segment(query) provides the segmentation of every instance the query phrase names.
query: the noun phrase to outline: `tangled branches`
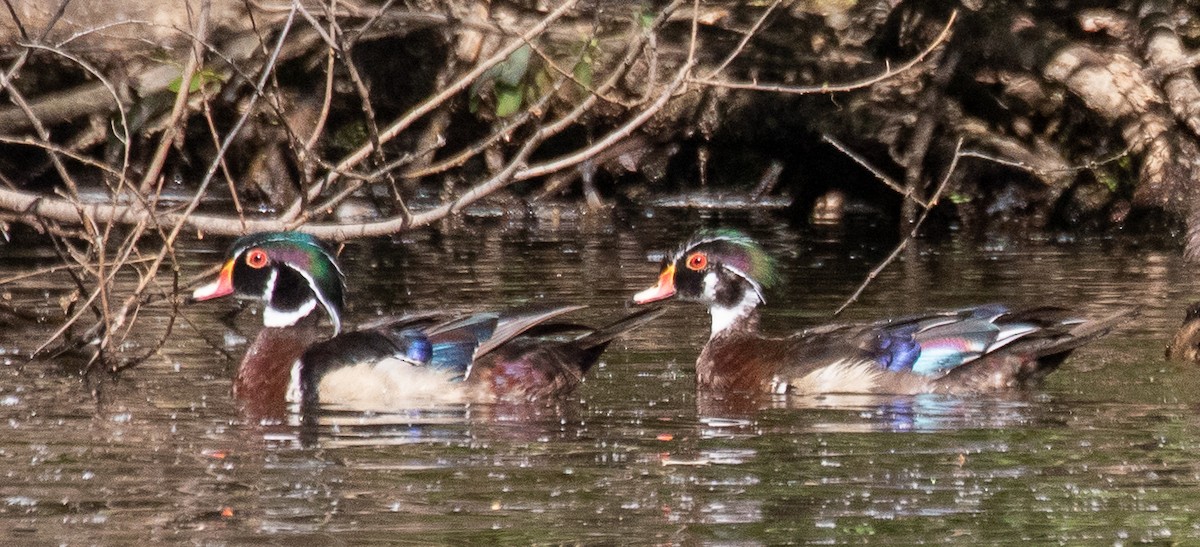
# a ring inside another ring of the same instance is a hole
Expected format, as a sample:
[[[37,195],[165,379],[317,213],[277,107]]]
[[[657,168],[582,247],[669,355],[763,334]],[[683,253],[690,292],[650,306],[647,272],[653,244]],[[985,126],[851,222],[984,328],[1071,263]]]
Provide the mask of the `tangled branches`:
[[[964,223],[998,209],[985,197],[1003,194],[1018,214],[1045,226],[1052,211],[1068,210],[1120,220],[1135,206],[1159,207],[1187,219],[1191,233],[1200,235],[1200,200],[1195,199],[1198,95],[1187,27],[1176,23],[1193,7],[1169,2],[1100,10],[994,3],[970,9],[916,2],[798,3],[687,2],[497,2],[457,0],[432,8],[362,0],[201,0],[149,7],[127,0],[95,0],[86,11],[75,4],[12,0],[0,34],[0,89],[10,102],[0,112],[0,221],[29,228],[52,238],[75,291],[41,350],[91,348],[93,361],[116,370],[148,355],[113,358],[145,304],[175,305],[178,290],[186,285],[175,244],[198,237],[295,228],[335,241],[391,234],[445,221],[484,203],[528,203],[565,196],[599,209],[621,192],[597,186],[597,174],[640,172],[643,188],[622,195],[635,201],[706,175],[710,144],[735,142],[771,165],[754,197],[770,191],[782,177],[801,210],[851,176],[865,180],[895,208],[904,233],[914,234],[932,206],[951,208]],[[821,172],[821,162],[792,155],[799,151],[852,156],[864,169],[854,174]],[[758,173],[734,174],[743,185]]]
[[[577,1],[566,1],[547,12],[476,2],[454,3],[440,13],[341,1],[256,5],[204,0],[175,15],[175,27],[142,20],[88,21],[62,1],[55,13],[11,10],[21,46],[0,80],[14,107],[0,110],[9,130],[0,139],[5,146],[25,149],[31,177],[5,176],[0,191],[0,219],[29,225],[52,236],[77,290],[66,318],[37,351],[92,348],[92,363],[117,371],[150,354],[117,361],[110,355],[131,330],[140,307],[153,301],[174,304],[181,282],[175,242],[185,235],[231,235],[261,230],[299,229],[333,240],[389,234],[438,222],[521,181],[548,180],[540,195],[554,194],[581,178],[590,205],[603,203],[589,177],[602,162],[625,161],[622,150],[641,154],[671,134],[661,131],[696,110],[704,87],[736,87],[720,77],[781,2],[759,12],[739,43],[716,64],[716,49],[697,47],[701,28],[721,19],[735,21],[726,8],[707,9],[677,0],[651,10],[629,5],[617,10],[580,9]],[[16,85],[32,60],[56,59],[86,76],[85,81],[52,94]],[[123,39],[120,57],[145,56],[116,70],[113,56],[80,54],[105,39]],[[862,87],[910,68],[946,39],[947,24],[941,36],[901,69],[882,68],[873,79],[846,88]],[[178,54],[174,59],[152,59],[135,35],[140,31]],[[406,40],[433,40],[416,52],[376,51],[375,44],[399,45]],[[409,77],[407,95],[385,95],[397,76]],[[132,271],[138,279],[131,289],[118,291],[115,279]],[[407,70],[379,69],[371,63],[404,63]],[[824,94],[827,85],[786,91]],[[580,140],[579,127],[597,131]]]

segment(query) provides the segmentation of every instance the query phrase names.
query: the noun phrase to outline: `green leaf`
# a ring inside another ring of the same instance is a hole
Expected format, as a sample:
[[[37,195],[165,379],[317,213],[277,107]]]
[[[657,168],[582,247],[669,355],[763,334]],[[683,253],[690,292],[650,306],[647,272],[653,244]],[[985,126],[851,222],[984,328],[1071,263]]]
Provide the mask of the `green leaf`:
[[[510,115],[520,109],[524,95],[522,83],[530,66],[532,48],[527,44],[512,53],[503,61],[485,71],[472,85],[469,90],[469,111],[473,113],[478,109],[481,87],[488,82],[494,82],[495,91],[497,102],[497,115],[502,117]]]
[[[634,15],[638,25],[644,29],[648,29],[652,26],[656,16],[653,12],[643,7],[636,9]]]
[[[521,109],[525,90],[524,86],[518,85],[507,85],[497,82],[495,89],[497,101],[496,110],[497,117],[506,117],[516,113]]]
[[[346,124],[334,130],[331,141],[333,147],[340,150],[353,150],[359,148],[368,141],[369,135],[367,126],[365,121],[357,120]]]
[[[547,69],[544,68],[535,72],[533,77],[533,81],[529,92],[534,93],[531,98],[541,97],[552,90],[554,83],[551,75]]]
[[[954,204],[963,204],[968,203],[972,201],[972,197],[966,194],[958,192],[950,192],[948,195],[948,199]]]
[[[575,79],[582,87],[581,91],[584,92],[592,88],[594,69],[590,57],[585,57],[574,65],[573,70],[573,75]]]
[[[1112,173],[1105,171],[1096,171],[1095,174],[1096,180],[1106,187],[1109,192],[1115,193],[1118,189],[1120,185],[1120,179]]]
[[[222,83],[223,79],[220,74],[211,69],[204,68],[195,72],[192,77],[189,84],[189,93],[194,93],[211,83]],[[172,80],[168,85],[168,90],[174,93],[178,93],[181,87],[182,81],[182,75]]]
[[[528,69],[532,51],[532,48],[527,44],[516,50],[494,68],[499,69],[495,77],[496,83],[510,86],[516,86],[522,81]]]

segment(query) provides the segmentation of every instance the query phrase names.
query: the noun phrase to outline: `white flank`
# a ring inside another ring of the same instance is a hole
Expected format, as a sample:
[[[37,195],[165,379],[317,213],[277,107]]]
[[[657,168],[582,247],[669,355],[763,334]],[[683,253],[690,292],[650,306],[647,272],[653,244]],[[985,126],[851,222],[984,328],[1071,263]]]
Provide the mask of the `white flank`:
[[[848,393],[871,393],[876,390],[882,373],[878,364],[868,360],[840,360],[811,372],[802,377],[793,379],[783,379],[776,377],[772,382],[773,391],[783,394],[789,386],[793,392],[799,394]]]
[[[318,387],[319,398],[322,404],[348,410],[365,411],[385,411],[416,407],[431,403],[446,403],[465,402],[470,400],[469,394],[463,382],[451,382],[456,373],[438,371],[422,366],[415,366],[405,360],[390,358],[374,363],[367,363],[340,368],[330,372],[321,378]]]
[[[301,361],[297,360],[292,366],[290,372],[290,378],[286,398],[287,402],[292,403],[299,403],[302,401],[301,384]]]

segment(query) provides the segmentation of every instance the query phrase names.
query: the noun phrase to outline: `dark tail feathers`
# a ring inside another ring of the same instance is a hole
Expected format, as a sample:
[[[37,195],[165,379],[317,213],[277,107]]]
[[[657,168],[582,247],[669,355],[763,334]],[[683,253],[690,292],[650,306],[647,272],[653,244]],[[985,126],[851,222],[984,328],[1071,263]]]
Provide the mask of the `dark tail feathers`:
[[[583,349],[591,349],[599,346],[601,351],[615,338],[660,316],[665,312],[665,307],[651,307],[640,309],[614,322],[577,339],[576,343]]]
[[[1098,319],[1074,321],[1065,317],[1054,318],[1056,311],[1052,309],[1037,309],[1021,312],[1032,317],[1036,316],[1050,325],[1057,324],[1062,330],[1050,328],[1040,336],[1033,336],[953,370],[937,380],[943,391],[960,392],[990,391],[1037,382],[1053,371],[1077,348],[1109,333],[1114,327],[1138,314],[1139,310],[1135,308],[1128,308]]]
[[[1072,327],[1060,336],[1046,339],[1045,345],[1034,349],[1035,354],[1041,359],[1053,357],[1061,355],[1060,361],[1071,351],[1093,340],[1108,334],[1114,327],[1125,321],[1137,316],[1141,311],[1136,308],[1126,308],[1107,316],[1098,319],[1086,320]]]

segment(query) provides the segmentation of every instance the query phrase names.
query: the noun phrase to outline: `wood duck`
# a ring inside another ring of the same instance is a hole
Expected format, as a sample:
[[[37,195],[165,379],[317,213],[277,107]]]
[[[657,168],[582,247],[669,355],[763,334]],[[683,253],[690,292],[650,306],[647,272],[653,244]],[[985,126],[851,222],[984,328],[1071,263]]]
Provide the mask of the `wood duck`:
[[[238,367],[232,390],[246,413],[256,417],[283,417],[292,403],[304,411],[319,405],[341,409],[385,411],[427,403],[452,402],[521,402],[552,398],[572,391],[614,338],[658,315],[661,310],[633,313],[605,327],[593,329],[574,324],[548,321],[583,306],[547,307],[506,312],[463,315],[427,313],[380,321],[343,333],[344,276],[334,255],[315,237],[293,231],[245,235],[234,242],[216,279],[194,291],[192,301],[204,301],[232,294],[265,302],[262,328]],[[321,317],[327,317],[331,325],[322,326]]]
[[[1166,349],[1166,357],[1172,361],[1200,363],[1200,302],[1191,305],[1186,312],[1183,323],[1171,342]]]
[[[665,260],[656,285],[634,295],[634,303],[643,304],[671,298],[708,305],[712,324],[710,336],[696,362],[698,387],[723,392],[912,394],[925,393],[970,393],[1003,390],[1039,380],[1058,366],[1073,349],[1105,333],[1131,313],[1127,310],[1098,320],[1081,319],[1062,309],[1044,307],[1016,310],[1000,305],[987,305],[883,320],[870,323],[826,325],[778,338],[759,334],[759,306],[765,302],[764,291],[777,281],[773,261],[755,241],[738,231],[701,231]]]

